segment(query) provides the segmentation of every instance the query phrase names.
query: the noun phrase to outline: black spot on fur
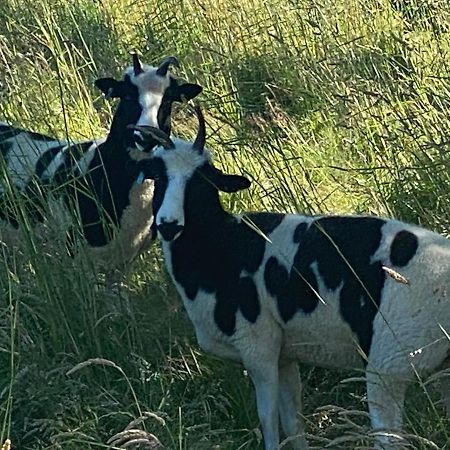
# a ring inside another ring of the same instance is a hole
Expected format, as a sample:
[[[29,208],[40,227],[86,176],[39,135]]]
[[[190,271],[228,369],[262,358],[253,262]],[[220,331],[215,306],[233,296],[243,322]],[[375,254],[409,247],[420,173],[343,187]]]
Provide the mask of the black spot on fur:
[[[391,245],[391,250],[390,255],[391,263],[395,266],[401,267],[406,266],[416,253],[418,246],[418,239],[416,235],[406,230],[402,230],[396,234]]]
[[[217,302],[215,306],[214,315],[215,321],[219,328],[227,335],[231,335],[235,332],[236,314],[239,309],[244,317],[251,323],[255,322],[260,312],[260,306],[256,287],[253,280],[249,277],[244,277],[236,280],[236,284],[221,287],[223,288],[217,291]]]
[[[238,285],[240,298],[239,303],[240,309],[243,315],[246,319],[252,323],[255,323],[260,312],[260,307],[259,303],[258,296],[255,284],[252,278],[248,277],[240,278],[240,281]]]
[[[316,218],[308,228],[305,223],[299,224],[294,233],[294,241],[299,244],[292,267],[287,277],[287,270],[274,258],[268,259],[265,269],[265,282],[270,293],[276,296],[281,317],[286,322],[290,320],[296,312],[310,313],[314,311],[320,300],[318,295],[320,288],[314,269],[318,272],[326,288],[333,291],[342,286],[339,298],[341,315],[358,337],[361,348],[368,354],[372,338],[372,323],[379,306],[385,275],[378,261],[372,262],[371,258],[378,248],[381,240],[381,229],[385,222],[381,219],[366,217],[335,217]]]
[[[294,266],[290,272],[273,257],[271,257],[266,264],[265,271],[265,280],[267,288],[272,295],[276,296],[279,310],[282,319],[286,322],[292,318],[296,312],[300,310],[304,313],[311,313],[316,308],[318,301],[317,293],[318,289],[317,281],[311,267],[298,257],[294,261]]]
[[[259,300],[252,277],[262,262],[266,243],[260,233],[267,235],[282,221],[284,214],[248,214],[248,221],[251,225],[228,214],[221,207],[217,189],[210,183],[202,172],[208,168],[203,165],[187,183],[185,195],[185,227],[182,235],[171,244],[173,277],[180,283],[189,299],[194,300],[200,290],[216,294],[215,321],[220,330],[231,336],[235,330],[236,311],[239,309],[247,320],[255,322],[260,312]],[[168,181],[155,180],[155,198],[163,198]],[[154,216],[158,212],[160,201],[154,204]],[[261,232],[254,231],[256,226]]]
[[[268,291],[272,296],[278,296],[282,290],[286,287],[289,281],[289,273],[287,269],[282,265],[279,262],[274,256],[271,256],[266,263],[264,274],[265,283]]]

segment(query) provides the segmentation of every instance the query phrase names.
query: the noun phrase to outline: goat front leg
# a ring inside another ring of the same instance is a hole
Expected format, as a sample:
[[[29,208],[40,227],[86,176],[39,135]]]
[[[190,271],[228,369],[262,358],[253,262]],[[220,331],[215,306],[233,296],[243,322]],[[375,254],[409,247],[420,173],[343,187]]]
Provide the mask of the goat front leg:
[[[303,420],[300,416],[302,412],[302,385],[297,361],[288,363],[280,366],[279,373],[279,411],[282,427],[286,437],[290,437],[289,441],[292,448],[296,450],[308,450],[308,445],[305,436],[305,432]]]
[[[242,361],[250,376],[255,387],[258,416],[260,421],[264,440],[264,446],[265,450],[276,450],[279,446],[279,410],[278,406],[279,390],[279,373],[278,368],[281,340],[281,334],[278,329],[273,328],[270,334],[267,329],[272,325],[268,323],[265,329],[265,333],[261,333],[261,338],[257,342],[248,340],[242,352],[241,350]]]
[[[277,360],[272,363],[265,361],[261,361],[256,364],[246,365],[247,369],[255,387],[256,393],[256,399],[258,415],[261,425],[264,441],[264,446],[265,450],[274,450],[278,449],[279,441],[279,423],[278,400],[279,387],[278,378],[278,362]]]

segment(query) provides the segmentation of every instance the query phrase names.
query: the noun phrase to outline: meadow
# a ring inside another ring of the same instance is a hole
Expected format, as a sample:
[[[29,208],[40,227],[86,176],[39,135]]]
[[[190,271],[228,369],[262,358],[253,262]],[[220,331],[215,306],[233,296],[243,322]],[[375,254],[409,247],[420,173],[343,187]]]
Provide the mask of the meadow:
[[[102,98],[92,83],[100,76],[120,77],[135,50],[144,62],[157,64],[167,55],[176,55],[182,65],[176,75],[205,86],[200,101],[208,122],[208,145],[223,171],[246,174],[253,180],[251,189],[222,199],[232,211],[265,210],[313,213],[362,213],[393,217],[427,227],[447,236],[450,232],[450,6],[446,0],[101,0],[2,0],[0,7],[0,118],[33,131],[79,140],[106,134],[115,105]],[[164,269],[159,244],[137,260],[113,291],[101,277],[93,278],[89,259],[75,265],[69,257],[61,259],[57,241],[52,251],[36,246],[32,230],[25,221],[20,227],[26,250],[0,245],[0,447],[8,438],[16,450],[125,448],[158,448],[157,439],[169,450],[249,450],[263,448],[250,379],[239,365],[213,358],[200,351],[177,294]],[[364,381],[359,373],[303,367],[305,420],[312,449],[368,449],[370,440]],[[450,427],[432,384],[419,380],[406,404],[405,431],[410,435],[411,449],[450,449]],[[191,110],[182,104],[174,114],[173,133],[190,139],[198,126]],[[126,433],[126,429],[141,429],[141,433]]]

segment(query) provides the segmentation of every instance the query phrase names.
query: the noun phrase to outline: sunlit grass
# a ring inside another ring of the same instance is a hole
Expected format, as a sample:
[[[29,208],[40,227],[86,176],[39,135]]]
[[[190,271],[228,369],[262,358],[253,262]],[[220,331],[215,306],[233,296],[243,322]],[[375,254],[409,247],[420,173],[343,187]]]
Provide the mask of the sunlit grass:
[[[270,210],[313,213],[332,212],[368,213],[392,216],[448,234],[450,220],[449,131],[449,7],[445,1],[352,0],[295,2],[283,0],[118,1],[4,0],[0,5],[0,118],[28,129],[75,140],[105,135],[114,106],[101,99],[92,84],[98,76],[119,76],[129,61],[129,51],[137,50],[145,62],[158,63],[165,56],[175,54],[183,64],[178,74],[205,87],[201,100],[208,124],[208,144],[219,165],[229,172],[246,173],[254,181],[250,191],[222,198],[232,210]],[[107,448],[107,441],[140,417],[146,417],[136,427],[156,436],[169,449],[257,449],[261,444],[251,382],[238,365],[209,357],[197,349],[192,329],[163,267],[158,246],[139,259],[115,290],[107,289],[101,276],[93,276],[91,261],[81,258],[75,264],[57,241],[42,247],[26,219],[20,226],[20,246],[2,247],[0,282],[0,446],[9,438],[17,449],[54,449]],[[340,379],[354,375],[304,368],[306,420],[311,446],[348,449],[367,448],[370,439],[363,382],[339,383]],[[448,448],[449,430],[435,393],[427,387],[428,398],[417,386],[407,405],[406,432],[431,440],[440,448]],[[191,110],[181,106],[175,116],[174,133],[187,137],[195,136],[197,122]],[[109,360],[115,366],[87,364],[76,372],[69,372],[81,362]],[[435,448],[417,438],[414,449]],[[19,212],[25,206],[16,201]]]

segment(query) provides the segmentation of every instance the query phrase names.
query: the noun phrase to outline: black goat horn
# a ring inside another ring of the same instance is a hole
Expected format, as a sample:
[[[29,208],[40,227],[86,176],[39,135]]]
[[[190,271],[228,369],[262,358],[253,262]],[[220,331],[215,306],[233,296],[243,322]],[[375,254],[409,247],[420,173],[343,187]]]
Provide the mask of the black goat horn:
[[[199,122],[199,129],[195,140],[193,144],[193,148],[198,151],[199,155],[203,152],[205,144],[206,136],[206,129],[205,120],[203,114],[199,105],[195,104],[194,108]]]
[[[179,67],[179,63],[176,57],[172,56],[170,56],[163,60],[163,61],[158,68],[156,72],[157,75],[162,76],[166,76],[167,74],[168,69],[170,65],[174,65],[175,67]]]
[[[175,145],[169,136],[164,132],[158,128],[150,126],[129,125],[129,127],[138,131],[145,135],[152,137],[156,141],[164,148],[167,150],[175,149]]]
[[[144,71],[138,57],[137,53],[133,53],[132,56],[133,63],[134,75],[136,76],[144,72]]]

